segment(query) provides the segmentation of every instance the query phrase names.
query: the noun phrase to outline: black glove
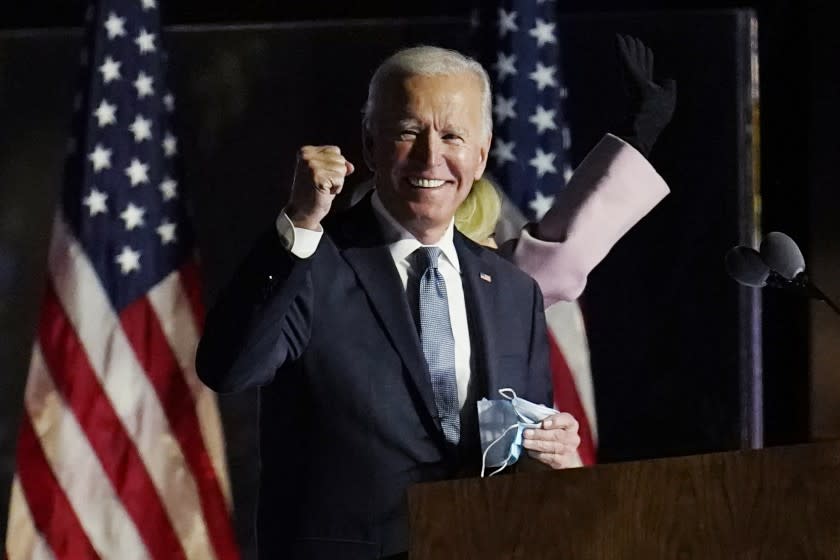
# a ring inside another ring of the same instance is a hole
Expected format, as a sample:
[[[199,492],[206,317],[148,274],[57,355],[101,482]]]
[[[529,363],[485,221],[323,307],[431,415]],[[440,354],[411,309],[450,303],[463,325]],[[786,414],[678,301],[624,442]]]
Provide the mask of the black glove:
[[[617,134],[647,157],[660,133],[671,120],[676,102],[676,82],[671,79],[663,80],[658,83],[653,81],[653,68],[654,58],[652,50],[638,39],[630,36],[617,35],[617,47],[621,64],[623,88],[628,99],[627,115],[619,127]]]

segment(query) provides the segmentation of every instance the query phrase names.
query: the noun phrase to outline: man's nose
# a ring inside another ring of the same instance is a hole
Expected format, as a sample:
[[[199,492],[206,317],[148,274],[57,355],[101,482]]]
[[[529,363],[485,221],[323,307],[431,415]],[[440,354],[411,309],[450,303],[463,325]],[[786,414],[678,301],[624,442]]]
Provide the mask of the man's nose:
[[[442,155],[442,141],[434,133],[425,133],[418,136],[413,145],[412,156],[416,161],[424,163],[427,168],[435,167],[440,163]]]

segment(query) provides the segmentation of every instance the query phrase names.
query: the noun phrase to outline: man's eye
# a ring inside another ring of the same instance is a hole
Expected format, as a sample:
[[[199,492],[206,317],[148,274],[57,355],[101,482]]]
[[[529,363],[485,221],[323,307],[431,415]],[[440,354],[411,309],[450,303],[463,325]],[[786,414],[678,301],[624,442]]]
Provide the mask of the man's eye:
[[[456,141],[462,141],[463,139],[460,135],[453,133],[448,133],[443,135],[443,139],[446,141],[451,141],[449,142]]]
[[[408,139],[409,138],[413,138],[417,136],[417,132],[414,130],[410,130],[406,129],[408,130],[402,130],[400,133],[400,137]]]

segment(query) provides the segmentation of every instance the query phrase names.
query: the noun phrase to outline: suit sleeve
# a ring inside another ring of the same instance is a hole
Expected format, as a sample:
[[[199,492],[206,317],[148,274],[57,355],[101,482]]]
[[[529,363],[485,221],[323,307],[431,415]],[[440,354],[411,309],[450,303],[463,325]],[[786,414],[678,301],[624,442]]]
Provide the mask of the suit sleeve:
[[[543,297],[537,284],[534,281],[532,291],[532,324],[529,355],[530,378],[529,378],[527,398],[533,402],[553,407],[553,394],[547,330],[544,309]]]
[[[288,361],[297,359],[307,345],[311,330],[313,292],[311,270],[313,258],[301,259],[290,253],[281,243],[276,231],[272,230],[263,235],[241,265],[208,314],[196,357],[196,368],[199,378],[212,389],[219,392],[234,392],[270,383],[279,367]]]
[[[617,137],[608,134],[593,149],[575,171],[567,187],[539,223],[525,228],[518,240],[511,240],[500,248],[501,253],[509,258],[520,268],[537,280],[544,295],[546,307],[560,300],[574,301],[584,290],[589,272],[603,259],[618,240],[669,193],[668,186],[647,160],[635,149]]]

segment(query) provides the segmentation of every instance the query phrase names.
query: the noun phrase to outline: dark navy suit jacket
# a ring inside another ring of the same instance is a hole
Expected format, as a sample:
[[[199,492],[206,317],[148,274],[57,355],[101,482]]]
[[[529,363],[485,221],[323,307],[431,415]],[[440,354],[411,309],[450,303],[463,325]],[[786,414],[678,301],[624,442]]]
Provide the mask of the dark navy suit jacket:
[[[324,222],[325,233],[313,257],[301,260],[282,247],[276,230],[268,232],[258,242],[208,315],[197,357],[198,376],[210,387],[222,393],[260,386],[262,469],[257,538],[262,559],[286,558],[367,560],[404,551],[408,548],[406,490],[411,483],[446,479],[465,473],[476,475],[481,456],[475,419],[475,400],[508,386],[529,400],[550,405],[552,400],[542,296],[535,282],[508,262],[455,232],[454,242],[460,261],[473,357],[469,397],[462,416],[462,445],[456,449],[445,442],[436,413],[432,387],[412,315],[401,282],[368,198],[346,212]]]

